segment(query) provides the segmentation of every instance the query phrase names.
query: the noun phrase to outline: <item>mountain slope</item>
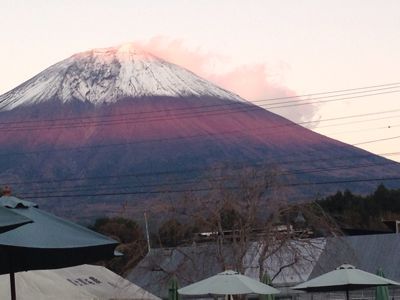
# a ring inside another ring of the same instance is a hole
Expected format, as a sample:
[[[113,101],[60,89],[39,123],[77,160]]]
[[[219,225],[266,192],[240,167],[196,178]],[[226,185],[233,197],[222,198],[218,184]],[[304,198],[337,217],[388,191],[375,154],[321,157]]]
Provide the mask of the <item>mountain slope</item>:
[[[247,102],[236,95],[222,89],[186,70],[129,46],[120,47],[96,50],[80,53],[52,66],[16,88],[0,97],[0,183],[11,184],[18,195],[36,196],[41,204],[58,213],[92,217],[96,215],[119,212],[126,200],[132,210],[166,197],[177,198],[179,194],[164,194],[159,191],[186,190],[204,187],[199,180],[210,175],[207,170],[213,170],[222,166],[252,166],[279,167],[287,184],[346,181],[350,183],[300,185],[290,186],[289,200],[301,200],[333,192],[342,187],[364,193],[372,191],[379,182],[352,182],[361,179],[400,176],[399,164],[312,132],[281,117]],[[400,186],[399,181],[391,181],[389,185]]]

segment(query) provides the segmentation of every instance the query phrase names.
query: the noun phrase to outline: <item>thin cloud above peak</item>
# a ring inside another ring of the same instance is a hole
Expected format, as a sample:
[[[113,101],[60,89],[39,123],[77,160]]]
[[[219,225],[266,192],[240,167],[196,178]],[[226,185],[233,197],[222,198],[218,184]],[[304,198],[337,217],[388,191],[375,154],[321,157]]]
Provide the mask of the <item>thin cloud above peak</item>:
[[[158,36],[145,41],[137,41],[133,43],[154,55],[173,63],[184,67],[204,78],[222,87],[239,95],[243,98],[266,108],[275,102],[263,101],[259,101],[272,98],[283,97],[291,97],[296,95],[296,92],[285,86],[277,83],[271,80],[272,74],[268,69],[266,62],[243,64],[236,64],[228,57],[211,51],[207,51],[200,47],[191,47],[182,39],[174,39],[162,36]],[[282,108],[274,111],[296,122],[308,121],[312,119],[318,108],[314,105],[305,105]],[[295,102],[299,100],[295,98],[288,100]]]

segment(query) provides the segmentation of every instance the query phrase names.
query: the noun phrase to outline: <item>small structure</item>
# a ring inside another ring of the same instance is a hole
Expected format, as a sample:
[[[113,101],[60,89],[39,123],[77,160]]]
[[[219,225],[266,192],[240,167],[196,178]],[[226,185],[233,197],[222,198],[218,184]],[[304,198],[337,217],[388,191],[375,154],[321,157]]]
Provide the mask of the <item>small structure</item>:
[[[382,220],[382,221],[391,231],[391,232],[399,234],[400,232],[400,220]]]

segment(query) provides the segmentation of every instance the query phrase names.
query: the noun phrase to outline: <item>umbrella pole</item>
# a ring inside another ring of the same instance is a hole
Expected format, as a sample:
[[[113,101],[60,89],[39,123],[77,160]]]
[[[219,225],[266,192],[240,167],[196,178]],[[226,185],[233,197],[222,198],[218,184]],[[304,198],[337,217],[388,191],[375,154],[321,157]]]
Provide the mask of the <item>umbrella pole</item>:
[[[349,296],[349,289],[346,289],[346,299],[349,300],[350,299]]]
[[[11,296],[11,300],[16,300],[16,295],[15,278],[15,274],[16,273],[12,272],[10,274],[10,284]]]

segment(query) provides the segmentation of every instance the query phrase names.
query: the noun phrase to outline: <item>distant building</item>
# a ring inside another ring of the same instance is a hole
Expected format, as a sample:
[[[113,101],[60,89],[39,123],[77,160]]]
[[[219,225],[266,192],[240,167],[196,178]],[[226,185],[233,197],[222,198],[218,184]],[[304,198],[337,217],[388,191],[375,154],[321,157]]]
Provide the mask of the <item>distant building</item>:
[[[217,249],[215,244],[209,243],[202,243],[187,247],[181,247],[169,249],[154,249],[128,274],[127,279],[157,295],[162,298],[167,298],[168,294],[168,281],[172,276],[176,276],[179,281],[181,287],[223,271],[222,267],[215,254]],[[312,271],[314,263],[322,252],[325,244],[325,239],[313,239],[315,240],[293,241],[281,248],[277,248],[273,255],[267,258],[264,265],[268,274],[273,280],[274,285],[285,291],[289,287],[304,281],[308,278]],[[245,275],[258,279],[260,272],[258,246],[258,242],[253,242],[243,259],[246,268]],[[225,261],[229,261],[233,256],[228,245],[223,248],[223,254]],[[280,268],[283,266],[288,266],[285,268]],[[286,249],[294,249],[291,251]]]
[[[273,279],[273,285],[283,292],[275,299],[311,299],[311,294],[295,292],[290,287],[334,269],[344,263],[349,263],[363,270],[374,273],[380,268],[384,271],[386,277],[396,281],[400,281],[400,234],[377,234],[374,235],[346,236],[342,237],[310,239],[302,241],[294,241],[283,251],[278,251],[264,262],[267,272]],[[166,298],[168,290],[167,284],[170,277],[174,274],[178,279],[182,287],[186,285],[213,275],[219,272],[223,271],[220,266],[215,256],[216,244],[200,244],[194,246],[169,249],[155,249],[148,255],[128,274],[127,279],[160,297]],[[257,242],[254,242],[244,258],[244,264],[246,268],[245,274],[254,278],[259,278],[259,257],[257,253]],[[374,289],[351,292],[355,299],[374,300]],[[313,300],[334,299],[340,299],[343,294],[337,293],[313,294]],[[391,297],[396,300],[400,299],[400,288],[391,289]],[[228,245],[224,250],[224,255],[230,256]],[[286,266],[279,272],[280,268]]]

